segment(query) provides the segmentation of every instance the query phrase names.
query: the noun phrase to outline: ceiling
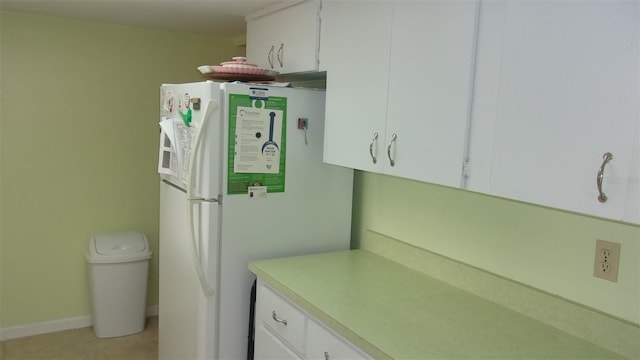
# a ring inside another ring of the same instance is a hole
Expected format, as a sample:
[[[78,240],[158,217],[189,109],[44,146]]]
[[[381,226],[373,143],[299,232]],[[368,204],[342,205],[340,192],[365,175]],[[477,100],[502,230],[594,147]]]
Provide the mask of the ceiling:
[[[59,16],[84,20],[126,25],[174,30],[217,35],[226,35],[237,36],[244,35],[246,31],[244,16],[250,13],[261,9],[282,0],[0,0],[0,10],[4,11],[23,12]]]

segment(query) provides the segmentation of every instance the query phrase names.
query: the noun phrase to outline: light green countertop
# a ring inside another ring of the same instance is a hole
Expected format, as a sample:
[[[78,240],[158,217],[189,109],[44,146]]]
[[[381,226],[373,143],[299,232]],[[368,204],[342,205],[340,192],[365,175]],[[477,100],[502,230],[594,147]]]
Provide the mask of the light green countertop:
[[[347,251],[258,261],[252,262],[248,268],[265,282],[284,294],[303,309],[323,322],[374,358],[413,359],[616,359],[624,357],[538,321],[364,250]]]

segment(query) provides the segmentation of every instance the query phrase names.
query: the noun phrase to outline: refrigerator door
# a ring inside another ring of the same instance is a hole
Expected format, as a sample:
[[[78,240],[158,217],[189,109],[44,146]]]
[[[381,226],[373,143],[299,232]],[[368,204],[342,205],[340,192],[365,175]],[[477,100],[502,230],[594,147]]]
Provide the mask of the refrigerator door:
[[[212,82],[191,83],[161,86],[161,134],[159,170],[161,179],[160,204],[159,281],[159,357],[163,359],[201,359],[213,357],[215,346],[217,300],[215,294],[217,289],[220,215],[219,195],[221,191],[221,166],[222,150],[219,84]]]
[[[216,322],[216,296],[205,296],[193,265],[188,235],[189,220],[187,215],[188,207],[186,192],[164,181],[160,182],[160,228],[159,275],[160,279],[159,298],[159,359],[199,359],[212,358],[215,346],[214,342]],[[194,205],[194,222],[198,249],[206,276],[215,287],[217,277],[219,222],[220,208],[218,204],[205,202]]]

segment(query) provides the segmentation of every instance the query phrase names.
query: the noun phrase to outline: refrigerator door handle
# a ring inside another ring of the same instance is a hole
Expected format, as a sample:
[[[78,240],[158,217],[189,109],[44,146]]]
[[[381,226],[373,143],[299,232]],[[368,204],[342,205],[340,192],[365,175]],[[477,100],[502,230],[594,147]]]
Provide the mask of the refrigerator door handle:
[[[189,171],[187,179],[186,195],[188,208],[187,211],[189,232],[189,239],[192,257],[199,281],[203,292],[206,298],[212,296],[215,292],[214,288],[210,286],[206,277],[201,259],[200,249],[197,244],[193,210],[193,206],[200,203],[203,199],[193,197],[194,176],[196,175],[195,167],[198,151],[204,131],[211,117],[218,107],[217,102],[210,100],[207,105],[203,119],[198,131],[193,142],[189,162]]]
[[[188,201],[188,213],[189,241],[193,260],[197,275],[203,292],[206,297],[210,297],[215,294],[215,290],[210,286],[206,277],[201,259],[199,246],[197,244],[196,235],[194,229],[195,228],[193,212],[193,205],[201,203],[199,202]]]

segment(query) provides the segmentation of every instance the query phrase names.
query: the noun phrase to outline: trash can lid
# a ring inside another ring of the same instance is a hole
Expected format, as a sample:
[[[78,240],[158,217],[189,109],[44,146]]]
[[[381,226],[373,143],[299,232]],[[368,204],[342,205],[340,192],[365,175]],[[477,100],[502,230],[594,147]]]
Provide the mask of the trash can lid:
[[[89,242],[89,250],[86,256],[89,263],[108,263],[129,262],[150,259],[151,253],[148,240],[144,233],[136,231],[125,231],[112,233],[96,234],[91,236]]]

